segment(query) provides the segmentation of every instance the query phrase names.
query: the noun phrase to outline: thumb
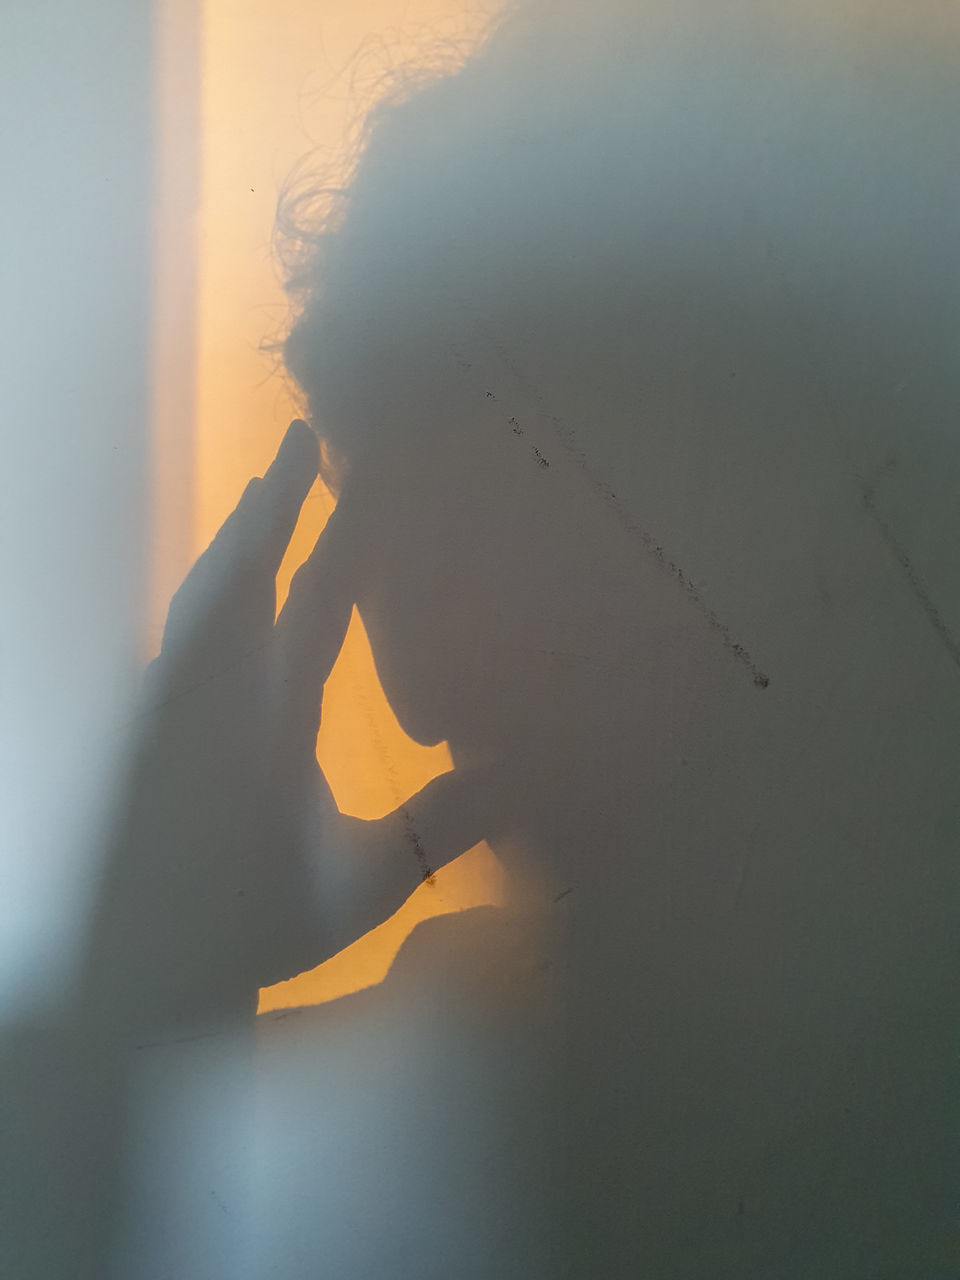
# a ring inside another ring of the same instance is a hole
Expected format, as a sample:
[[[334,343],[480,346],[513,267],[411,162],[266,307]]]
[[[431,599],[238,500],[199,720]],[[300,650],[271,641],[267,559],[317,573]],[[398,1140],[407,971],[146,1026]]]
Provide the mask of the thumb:
[[[354,599],[353,576],[338,507],[334,510],[308,558],[294,576],[286,602],[277,621],[274,636],[274,655],[281,734],[288,735],[298,751],[308,750],[312,759],[320,719],[323,688],[342,647],[351,617]]]
[[[419,869],[419,879],[425,879],[491,834],[490,790],[481,772],[454,769],[437,777],[389,814],[378,820],[357,823],[352,830],[356,844],[392,849],[394,858],[410,858]]]

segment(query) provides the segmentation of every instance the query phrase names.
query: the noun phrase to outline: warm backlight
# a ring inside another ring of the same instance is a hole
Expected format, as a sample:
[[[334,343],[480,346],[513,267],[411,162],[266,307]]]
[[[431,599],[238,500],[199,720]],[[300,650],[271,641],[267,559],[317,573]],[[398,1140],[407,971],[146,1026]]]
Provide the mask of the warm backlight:
[[[358,51],[374,32],[400,57],[409,56],[411,32],[465,33],[463,0],[205,0],[167,0],[171,16],[161,53],[159,114],[162,177],[175,197],[161,202],[158,250],[157,368],[158,374],[156,501],[156,596],[168,600],[170,584],[208,543],[252,476],[263,474],[290,419],[302,415],[279,371],[261,349],[282,330],[287,308],[270,248],[278,191],[294,163],[317,146],[335,157],[361,106],[362,85],[350,85]],[[362,624],[355,613],[341,654],[326,687],[318,756],[341,810],[362,818],[381,817],[452,765],[446,744],[425,748],[406,737],[385,699]],[[391,919],[312,972],[261,992],[260,1011],[327,1001],[382,981],[400,946],[419,920],[500,900],[501,873],[493,853],[482,844],[450,864],[420,888]],[[330,514],[332,499],[319,481],[308,498],[279,581],[281,598]],[[195,88],[193,115],[185,105]]]

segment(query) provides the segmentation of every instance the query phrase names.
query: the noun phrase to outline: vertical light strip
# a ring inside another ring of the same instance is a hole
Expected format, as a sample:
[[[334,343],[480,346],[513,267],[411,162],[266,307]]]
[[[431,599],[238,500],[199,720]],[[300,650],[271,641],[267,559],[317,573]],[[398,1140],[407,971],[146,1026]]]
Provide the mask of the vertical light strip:
[[[153,314],[151,388],[152,404],[150,477],[151,491],[148,612],[144,642],[147,660],[158,653],[168,601],[190,565],[194,552],[193,450],[195,407],[197,264],[196,225],[201,170],[200,101],[200,0],[161,0],[154,7],[155,88],[154,92],[155,184],[152,300]]]

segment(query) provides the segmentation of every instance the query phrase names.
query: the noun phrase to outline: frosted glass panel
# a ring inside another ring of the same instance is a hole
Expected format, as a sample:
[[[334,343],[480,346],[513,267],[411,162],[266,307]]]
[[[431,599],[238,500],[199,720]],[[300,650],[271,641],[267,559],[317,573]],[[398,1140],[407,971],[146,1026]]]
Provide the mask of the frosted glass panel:
[[[940,2],[521,0],[502,7],[451,0],[157,0],[154,6],[98,2],[85,25],[63,3],[15,16],[5,53],[19,194],[7,206],[10,452],[5,731],[4,1081],[11,1103],[3,1273],[18,1277],[336,1280],[717,1280],[942,1280],[958,1269],[956,946],[960,739],[960,302],[957,12]]]

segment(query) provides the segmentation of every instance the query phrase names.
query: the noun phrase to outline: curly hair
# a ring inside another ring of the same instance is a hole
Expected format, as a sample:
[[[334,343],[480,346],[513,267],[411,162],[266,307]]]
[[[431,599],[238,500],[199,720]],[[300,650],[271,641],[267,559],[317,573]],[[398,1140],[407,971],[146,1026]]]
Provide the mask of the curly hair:
[[[451,403],[438,390],[452,361],[481,329],[510,349],[551,350],[566,379],[627,344],[630,355],[616,365],[622,393],[635,398],[651,380],[689,382],[748,350],[798,392],[816,381],[821,396],[868,409],[920,382],[914,361],[940,358],[954,319],[960,276],[954,231],[960,200],[954,129],[960,20],[956,6],[924,0],[907,10],[898,0],[786,0],[777,6],[758,0],[598,0],[521,0],[504,8],[474,48],[448,46],[418,65],[393,70],[357,135],[351,177],[336,185],[301,172],[282,203],[277,234],[293,309],[284,361],[307,395],[315,423],[334,451],[350,456],[387,431],[441,429]],[[853,394],[849,383],[853,367],[864,374]],[[624,368],[632,368],[635,386],[623,386]]]

